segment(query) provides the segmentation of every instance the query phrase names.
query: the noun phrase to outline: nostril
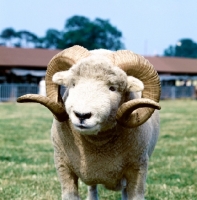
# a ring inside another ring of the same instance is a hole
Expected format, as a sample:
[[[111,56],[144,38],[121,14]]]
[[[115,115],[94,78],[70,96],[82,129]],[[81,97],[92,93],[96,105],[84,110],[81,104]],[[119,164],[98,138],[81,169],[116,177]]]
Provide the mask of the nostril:
[[[88,119],[93,115],[90,113],[81,113],[74,111],[75,116],[82,120]]]
[[[84,118],[87,119],[89,119],[91,117],[91,113],[86,113],[85,115],[84,113]]]
[[[76,117],[81,118],[82,116],[82,114],[74,111]]]

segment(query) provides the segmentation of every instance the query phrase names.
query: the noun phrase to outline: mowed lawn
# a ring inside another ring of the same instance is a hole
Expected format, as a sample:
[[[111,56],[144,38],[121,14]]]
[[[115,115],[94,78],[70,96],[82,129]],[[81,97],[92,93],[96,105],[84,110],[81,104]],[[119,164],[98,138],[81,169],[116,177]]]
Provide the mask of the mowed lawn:
[[[33,104],[1,103],[0,106],[0,200],[61,200],[61,190],[55,169],[53,159],[53,150],[50,138],[50,131],[52,120],[52,115],[44,106]],[[149,164],[149,170],[146,187],[146,200],[197,200],[197,116],[197,101],[193,100],[173,100],[171,101],[161,101],[162,110],[160,111],[161,121],[161,128],[159,140]],[[120,193],[116,192],[107,191],[100,186],[99,191],[100,200],[121,200]],[[86,186],[80,182],[80,192],[83,200],[86,194]]]

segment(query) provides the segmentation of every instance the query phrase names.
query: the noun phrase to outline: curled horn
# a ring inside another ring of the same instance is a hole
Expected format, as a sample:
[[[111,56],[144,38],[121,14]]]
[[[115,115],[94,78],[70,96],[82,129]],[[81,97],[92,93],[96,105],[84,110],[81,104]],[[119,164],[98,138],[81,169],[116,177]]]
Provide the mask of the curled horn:
[[[71,47],[62,51],[53,57],[49,63],[47,68],[45,81],[46,79],[46,92],[47,96],[46,97],[36,94],[30,94],[24,95],[18,98],[16,101],[20,103],[33,102],[39,103],[47,107],[53,114],[56,119],[61,122],[67,120],[68,118],[62,98],[60,94],[60,86],[52,82],[52,78],[55,73],[59,71],[63,71],[67,70],[74,64],[81,59],[86,57],[90,54],[88,50],[80,46],[75,46]]]
[[[160,95],[161,91],[159,77],[153,66],[150,63],[150,62],[143,57],[132,52],[127,50],[119,50],[121,51],[114,52],[114,56],[113,61],[116,66],[118,66],[128,74],[126,75],[131,75],[141,80],[144,84],[144,89],[142,92],[142,98],[140,99],[131,100],[127,102],[122,104],[119,108],[117,112],[116,118],[118,122],[122,125],[126,127],[130,127],[130,128],[139,126],[145,122],[150,118],[153,113],[155,109],[161,109],[158,103],[160,99]]]

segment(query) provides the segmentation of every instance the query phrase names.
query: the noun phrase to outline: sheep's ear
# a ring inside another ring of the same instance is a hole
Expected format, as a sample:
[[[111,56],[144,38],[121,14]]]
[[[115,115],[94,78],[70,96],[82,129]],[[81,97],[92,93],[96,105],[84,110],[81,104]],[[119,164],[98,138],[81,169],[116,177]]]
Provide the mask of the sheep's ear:
[[[144,89],[144,85],[143,82],[136,78],[132,76],[128,76],[127,79],[127,90],[131,92],[138,92],[143,90]]]
[[[67,86],[69,83],[69,79],[71,78],[69,78],[71,75],[70,71],[60,71],[62,72],[58,72],[53,75],[52,80],[53,82],[59,85],[63,85]]]

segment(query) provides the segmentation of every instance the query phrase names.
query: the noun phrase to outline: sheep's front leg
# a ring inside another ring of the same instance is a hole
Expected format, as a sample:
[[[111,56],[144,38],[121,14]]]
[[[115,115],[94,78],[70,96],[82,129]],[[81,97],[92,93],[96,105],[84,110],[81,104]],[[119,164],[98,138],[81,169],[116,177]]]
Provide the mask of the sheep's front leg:
[[[123,198],[123,199],[132,200],[144,200],[145,188],[146,178],[147,170],[147,166],[144,166],[137,169],[135,169],[131,168],[127,170],[126,177],[127,183],[126,190],[122,192]]]
[[[92,185],[94,186],[88,186],[88,195],[87,200],[98,200],[98,194],[97,189],[97,185]]]
[[[62,191],[62,200],[80,200],[80,198],[78,194],[78,178],[68,167],[64,162],[64,161],[58,152],[55,152],[54,159],[55,159],[55,163],[57,171],[61,185]]]

